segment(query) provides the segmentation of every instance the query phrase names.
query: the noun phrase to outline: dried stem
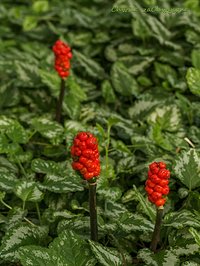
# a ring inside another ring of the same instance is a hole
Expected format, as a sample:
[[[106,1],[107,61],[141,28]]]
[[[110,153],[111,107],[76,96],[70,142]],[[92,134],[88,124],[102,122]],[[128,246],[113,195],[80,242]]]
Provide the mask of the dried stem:
[[[61,115],[63,102],[64,98],[65,90],[65,81],[62,77],[61,81],[60,88],[59,100],[58,98],[56,109],[56,120],[59,124],[61,121]]]
[[[160,233],[162,221],[163,213],[163,206],[159,207],[157,209],[156,221],[153,234],[152,237],[151,246],[150,244],[150,249],[154,252],[156,252],[157,245],[160,239]]]
[[[96,183],[89,183],[89,199],[90,217],[90,224],[91,236],[91,240],[96,241],[98,241],[98,234],[97,217],[96,200]]]

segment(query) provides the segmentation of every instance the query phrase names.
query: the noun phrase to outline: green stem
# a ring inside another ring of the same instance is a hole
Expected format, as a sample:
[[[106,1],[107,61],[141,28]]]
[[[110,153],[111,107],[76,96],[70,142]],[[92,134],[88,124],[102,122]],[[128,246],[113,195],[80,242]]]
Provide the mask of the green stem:
[[[1,203],[6,207],[11,210],[12,210],[12,207],[6,203],[2,200],[1,199]],[[33,226],[37,226],[34,224],[29,220],[25,217],[22,218],[31,225]]]
[[[89,183],[89,199],[90,217],[90,226],[91,236],[91,240],[96,241],[98,241],[98,234],[97,217],[96,200],[96,183]]]
[[[26,178],[27,178],[27,174],[23,166],[20,161],[16,158],[17,160],[17,162],[21,170],[21,171]]]
[[[150,249],[154,252],[156,252],[157,245],[160,239],[160,233],[162,221],[163,213],[163,206],[159,207],[157,209],[156,221],[153,234],[152,237],[151,246],[150,244]]]
[[[1,203],[6,207],[11,210],[13,208],[10,206],[2,200],[1,199]]]
[[[23,203],[22,207],[23,211],[25,210],[25,206],[26,202],[24,200]]]
[[[41,226],[41,216],[39,206],[37,202],[36,203],[36,207],[38,218]]]
[[[65,90],[65,81],[62,77],[61,81],[60,88],[59,100],[58,98],[56,109],[56,118],[55,118],[58,123],[62,122],[61,121],[61,115],[63,102],[64,98]]]

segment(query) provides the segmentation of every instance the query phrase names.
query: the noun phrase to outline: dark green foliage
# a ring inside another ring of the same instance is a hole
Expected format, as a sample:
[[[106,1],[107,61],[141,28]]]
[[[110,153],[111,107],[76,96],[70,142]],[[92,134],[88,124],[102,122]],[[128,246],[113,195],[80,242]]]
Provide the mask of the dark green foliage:
[[[200,221],[200,102],[200,6],[199,1],[190,0],[178,1],[144,0],[140,1],[122,0],[115,1],[97,0],[46,0],[24,1],[1,0],[0,5],[0,179],[0,265],[49,266],[61,265],[66,266],[120,265],[191,266],[200,265],[199,253],[200,237],[199,233]],[[99,244],[89,241],[89,221],[88,188],[86,182],[71,169],[70,146],[77,131],[90,131],[98,137],[101,156],[101,172],[97,187],[97,203],[99,234]],[[165,208],[158,253],[154,254],[149,250],[155,219],[155,207],[147,201],[144,187],[149,163],[163,160],[171,171],[170,192]],[[72,47],[73,56],[70,75],[66,82],[66,91],[63,106],[63,118],[62,125],[54,121],[56,104],[59,93],[60,80],[53,67],[54,60],[51,48],[59,37]],[[155,12],[147,9],[159,7],[161,11]]]

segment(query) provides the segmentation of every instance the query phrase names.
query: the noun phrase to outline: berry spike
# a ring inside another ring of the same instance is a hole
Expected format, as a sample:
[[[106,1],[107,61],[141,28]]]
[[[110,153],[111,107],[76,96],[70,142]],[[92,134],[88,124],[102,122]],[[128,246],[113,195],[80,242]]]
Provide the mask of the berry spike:
[[[166,168],[166,164],[163,162],[154,162],[149,165],[148,176],[147,180],[145,184],[145,189],[147,193],[149,201],[154,204],[158,207],[162,207],[165,204],[166,200],[166,195],[168,195],[169,191],[169,186],[168,186],[170,175],[170,171]]]
[[[77,170],[85,180],[91,180],[98,177],[100,173],[100,163],[99,159],[98,142],[97,140],[91,133],[87,132],[79,132],[76,136],[73,141],[73,144],[71,148],[71,153],[73,160],[72,166],[74,170]]]

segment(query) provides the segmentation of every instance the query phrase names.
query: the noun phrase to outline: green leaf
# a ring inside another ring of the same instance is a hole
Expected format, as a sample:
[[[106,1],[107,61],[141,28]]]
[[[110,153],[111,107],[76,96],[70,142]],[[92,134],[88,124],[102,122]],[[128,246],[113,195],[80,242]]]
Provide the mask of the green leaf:
[[[116,97],[110,82],[108,80],[104,80],[101,85],[102,95],[103,97],[107,104],[108,103],[115,103],[116,99]]]
[[[47,237],[48,231],[47,227],[34,226],[24,225],[26,224],[21,224],[7,231],[5,235],[2,239],[2,240],[0,248],[0,256],[2,260],[6,261],[10,261],[14,262],[18,260],[19,258],[19,247],[27,245],[36,244],[37,244],[41,242]]]
[[[138,96],[139,92],[138,86],[136,80],[129,74],[127,69],[126,68],[121,62],[117,62],[113,64],[111,72],[111,78],[114,89],[119,93],[124,96],[132,96],[130,95]]]
[[[31,62],[33,61],[28,62],[27,60],[25,61],[15,60],[14,64],[17,75],[20,82],[20,86],[25,87],[36,87],[40,80],[39,79],[39,70],[37,65],[37,61]]]
[[[49,71],[41,69],[40,68],[39,72],[42,82],[50,88],[51,92],[52,95],[57,98],[59,95],[60,84],[61,82],[60,78],[56,72],[57,71]]]
[[[23,266],[42,266],[46,265],[51,266],[55,266],[57,262],[54,261],[51,254],[47,248],[36,246],[28,245],[30,246],[21,247],[19,250],[20,262],[21,262]],[[64,266],[64,264],[59,264],[62,266]]]
[[[161,251],[156,254],[155,254],[148,249],[141,249],[138,254],[138,258],[142,259],[145,263],[145,265],[154,266],[169,266],[167,265],[174,266],[178,266],[180,265],[180,261],[178,256],[177,255],[173,253],[173,249],[171,250],[169,250]]]
[[[198,245],[200,246],[200,235],[199,231],[198,231],[194,228],[191,227],[189,230],[190,234],[191,233],[195,240]]]
[[[89,58],[83,54],[77,51],[73,50],[73,54],[74,54],[76,59],[80,65],[84,68],[84,71],[86,71],[88,75],[94,78],[100,79],[104,78],[105,74],[104,69],[94,60]]]
[[[67,94],[69,95],[65,95],[63,105],[63,110],[67,113],[70,118],[74,120],[78,120],[80,114],[81,108],[80,102],[78,98],[72,94]]]
[[[34,129],[38,131],[41,135],[50,140],[51,143],[56,145],[57,144],[61,143],[63,139],[63,135],[64,131],[63,127],[58,123],[54,121],[52,121],[45,117],[37,117],[39,118],[34,118],[31,122]]]
[[[28,135],[26,131],[25,130],[22,125],[20,125],[17,121],[13,121],[12,126],[11,124],[7,130],[6,129],[6,134],[13,142],[20,143],[24,144],[28,142]]]
[[[84,91],[77,82],[75,78],[75,77],[72,76],[72,75],[68,77],[66,84],[67,89],[68,91],[68,87],[70,89],[69,94],[68,92],[67,96],[72,96],[77,99],[77,100],[81,102],[82,101],[83,101],[87,100],[87,96]]]
[[[176,212],[172,212],[165,215],[164,221],[164,225],[168,227],[173,227],[177,229],[182,229],[188,226],[196,228],[200,228],[200,220],[191,212],[187,210],[181,210],[183,211]]]
[[[150,125],[153,124],[158,124],[161,128],[163,130],[174,132],[180,129],[181,123],[181,114],[179,108],[175,105],[167,105],[163,107],[157,107],[154,112],[151,113],[148,117],[148,122]]]
[[[195,189],[195,188],[200,186],[200,159],[199,155],[196,150],[192,149],[191,149],[187,151],[183,151],[175,161],[175,165],[174,170],[176,177],[190,190]]]
[[[193,49],[192,52],[191,56],[192,60],[192,65],[193,63],[194,68],[200,69],[200,50]]]
[[[20,248],[20,260],[23,266],[40,266],[44,265],[53,266],[57,265],[64,266],[93,266],[96,264],[95,260],[92,256],[88,243],[82,239],[74,233],[67,230],[63,232],[50,244],[48,249],[36,246],[29,246]]]
[[[30,31],[36,28],[37,26],[38,20],[36,16],[27,16],[24,18],[23,25],[23,30],[26,31]]]
[[[38,188],[36,183],[35,182],[27,181],[24,180],[19,182],[16,187],[15,193],[21,200],[25,202],[27,201],[36,202],[40,202],[43,198],[43,194]]]
[[[89,241],[92,251],[94,254],[96,258],[101,265],[108,266],[119,266],[123,265],[123,262],[119,252],[117,252],[117,250],[110,248],[102,246],[101,244],[90,241]]]
[[[143,216],[142,215],[129,213],[127,212],[128,213],[123,213],[121,217],[117,221],[119,228],[123,231],[129,233],[136,231],[149,232],[153,232],[154,226],[155,225]]]
[[[200,69],[194,68],[189,68],[187,71],[186,79],[187,79],[188,86],[190,90],[194,95],[199,96],[200,96]]]
[[[129,111],[129,116],[133,119],[142,119],[146,116],[157,106],[159,102],[156,100],[147,100],[143,99],[145,100],[140,100],[136,102],[133,106],[129,108],[128,113]]]
[[[0,168],[0,189],[4,190],[5,191],[10,192],[14,191],[16,184],[18,181],[18,180],[15,174],[9,171],[5,168],[1,167],[3,168]]]
[[[127,191],[122,198],[122,202],[125,203],[134,200],[138,201],[140,206],[143,211],[143,213],[147,215],[154,224],[156,216],[156,212],[155,210],[152,206],[152,205],[140,192],[136,187],[134,184],[133,189]]]
[[[61,165],[59,168],[59,164],[53,161],[40,159],[41,158],[37,158],[37,159],[32,160],[31,164],[31,168],[34,172],[38,173],[49,174],[58,173],[62,172]]]
[[[6,226],[6,230],[9,230],[21,224],[24,217],[25,217],[26,213],[26,211],[21,209],[22,208],[16,207],[12,207],[14,208],[10,209],[6,218],[7,218]]]
[[[61,176],[53,174],[47,174],[45,177],[44,181],[40,186],[41,188],[46,189],[53,192],[58,193],[63,193],[79,191],[83,191],[84,189],[84,188],[81,182],[81,178],[80,178],[69,172],[67,175],[63,176]]]
[[[0,191],[0,200],[1,202],[4,198],[6,194],[5,192]]]
[[[35,11],[37,13],[47,12],[49,9],[49,4],[47,0],[38,0],[34,2],[32,7],[33,11]]]

